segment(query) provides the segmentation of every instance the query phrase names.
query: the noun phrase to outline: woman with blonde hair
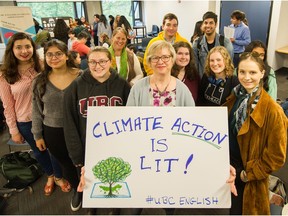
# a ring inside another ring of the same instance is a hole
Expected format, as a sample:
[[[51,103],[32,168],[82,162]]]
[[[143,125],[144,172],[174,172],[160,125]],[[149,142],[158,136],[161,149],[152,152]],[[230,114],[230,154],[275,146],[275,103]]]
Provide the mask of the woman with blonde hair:
[[[202,106],[219,106],[224,103],[234,87],[239,84],[237,77],[233,75],[234,67],[230,56],[226,48],[222,46],[217,46],[210,50],[206,59],[205,66],[205,71],[202,78],[199,90],[198,100],[197,105]]]
[[[118,71],[119,75],[128,81],[128,82],[131,86],[135,84],[137,81],[143,77],[143,74],[140,63],[137,57],[134,53],[129,51],[126,49],[127,41],[127,37],[128,33],[127,32],[124,28],[118,27],[113,31],[111,42],[111,46],[109,48],[110,54],[111,52],[112,58],[111,67],[117,71]]]

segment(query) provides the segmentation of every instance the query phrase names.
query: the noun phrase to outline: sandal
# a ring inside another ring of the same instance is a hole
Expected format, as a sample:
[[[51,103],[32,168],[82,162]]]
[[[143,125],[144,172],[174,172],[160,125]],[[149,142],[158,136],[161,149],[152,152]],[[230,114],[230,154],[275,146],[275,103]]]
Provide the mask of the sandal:
[[[71,186],[70,184],[66,179],[62,178],[56,178],[55,176],[54,180],[56,185],[60,187],[63,192],[70,192],[71,190]]]
[[[44,193],[46,196],[50,196],[54,190],[55,189],[55,185],[54,182],[56,181],[54,181],[49,185],[48,186],[48,181],[47,182],[45,185],[44,189]],[[50,176],[48,176],[48,179],[49,181],[49,178],[54,178],[54,175]]]

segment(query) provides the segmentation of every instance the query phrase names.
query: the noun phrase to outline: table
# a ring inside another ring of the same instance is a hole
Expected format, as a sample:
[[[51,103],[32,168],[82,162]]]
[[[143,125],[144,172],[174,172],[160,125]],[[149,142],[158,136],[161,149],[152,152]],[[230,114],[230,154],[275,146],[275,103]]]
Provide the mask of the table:
[[[288,46],[286,46],[281,48],[280,48],[275,51],[282,54],[288,54]],[[287,80],[288,78],[288,77],[286,78]]]
[[[276,52],[286,54],[288,54],[288,46],[286,46],[281,48],[280,48],[276,50]]]

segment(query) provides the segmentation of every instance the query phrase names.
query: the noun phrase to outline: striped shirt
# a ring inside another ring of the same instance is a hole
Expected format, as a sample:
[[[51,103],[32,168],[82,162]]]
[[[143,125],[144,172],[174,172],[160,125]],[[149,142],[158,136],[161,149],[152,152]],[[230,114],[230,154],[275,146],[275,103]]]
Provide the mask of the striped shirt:
[[[4,113],[6,120],[7,126],[8,124],[10,134],[15,134],[19,133],[16,122],[28,122],[32,120],[32,82],[37,73],[32,67],[20,73],[21,77],[22,78],[13,84],[9,84],[4,78],[3,75],[0,75],[0,97],[3,103],[4,109]]]

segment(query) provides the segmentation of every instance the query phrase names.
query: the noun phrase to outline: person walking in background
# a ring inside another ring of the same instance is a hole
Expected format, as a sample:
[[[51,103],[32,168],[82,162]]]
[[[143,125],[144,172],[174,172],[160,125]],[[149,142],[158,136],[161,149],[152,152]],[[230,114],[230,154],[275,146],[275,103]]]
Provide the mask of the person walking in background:
[[[153,70],[147,65],[147,60],[146,60],[149,47],[156,41],[160,40],[164,40],[172,44],[172,45],[177,42],[181,41],[188,42],[188,40],[180,35],[177,31],[178,31],[178,23],[179,25],[178,19],[176,15],[171,13],[169,13],[165,15],[162,22],[162,27],[163,31],[159,33],[157,37],[155,37],[149,41],[145,53],[144,52],[143,64],[147,75],[149,75],[153,74]]]
[[[113,18],[115,17],[111,15],[107,16],[109,17],[109,21],[111,29],[112,33],[114,29],[114,27],[113,26],[115,18]]]
[[[127,44],[127,33],[125,29],[121,27],[117,27],[113,32],[111,43],[109,50],[111,54],[112,59],[111,63],[111,67],[117,71],[122,78],[126,79],[131,86],[133,85],[139,80],[143,77],[143,74],[140,63],[136,55],[132,52],[127,50],[126,46]]]
[[[32,82],[35,76],[42,70],[36,50],[36,45],[29,35],[20,32],[14,34],[8,41],[3,59],[3,65],[1,66],[0,85],[0,97],[3,103],[4,109],[4,113],[11,137],[12,141],[20,145],[27,141],[33,151],[34,156],[40,164],[48,177],[47,181],[44,188],[44,195],[51,195],[54,190],[55,177],[62,179],[62,170],[56,159],[51,154],[51,157],[47,149],[40,151],[37,147],[31,131],[32,125]]]
[[[109,37],[110,39],[112,35],[112,33],[111,28],[109,23],[108,23],[105,15],[103,14],[99,16],[101,17],[100,18],[98,24],[98,29],[97,33],[98,39],[99,42],[99,38],[102,33],[106,33]],[[99,43],[100,46],[103,46],[101,45],[103,44]]]
[[[237,76],[233,76],[234,68],[232,61],[228,52],[226,48],[222,46],[217,46],[212,48],[208,54],[205,65],[205,72],[201,80],[199,91],[199,95],[197,105],[202,106],[219,106],[226,102],[226,98],[230,95],[234,87],[239,84]]]
[[[67,45],[68,43],[68,38],[69,40],[68,33],[70,29],[69,27],[64,20],[65,19],[58,18],[60,19],[57,19],[55,26],[53,30],[54,34],[54,38],[62,41]]]
[[[120,27],[124,28],[127,32],[128,33],[127,38],[127,44],[131,44],[131,40],[135,38],[135,36],[136,36],[134,31],[129,22],[126,18],[125,16],[121,15],[118,23],[118,27]]]
[[[228,107],[229,123],[229,135],[230,163],[236,168],[236,186],[238,193],[237,197],[232,194],[232,204],[230,214],[245,215],[270,215],[269,190],[269,174],[281,168],[285,162],[287,143],[287,118],[284,113],[282,108],[263,89],[263,79],[265,72],[265,64],[256,52],[244,52],[240,57],[238,68],[238,77],[240,84],[236,86],[224,105]]]
[[[36,77],[33,83],[33,98],[32,121],[32,130],[37,147],[42,151],[48,148],[51,153],[59,162],[63,170],[64,177],[71,183],[74,193],[71,199],[71,207],[72,211],[76,211],[80,209],[81,204],[81,200],[78,200],[76,194],[79,179],[77,171],[70,158],[68,153],[64,136],[63,125],[63,101],[64,93],[72,81],[79,76],[80,71],[74,63],[73,59],[69,58],[67,45],[61,41],[54,39],[47,43],[44,48],[45,60],[44,71]],[[55,183],[60,186],[63,192],[69,192],[71,188],[70,184],[64,179],[55,177]]]
[[[231,15],[231,20],[230,18],[231,24],[229,27],[235,29],[234,36],[233,38],[230,38],[231,43],[232,41],[233,47],[234,56],[233,61],[235,69],[237,66],[238,68],[239,57],[244,51],[246,46],[251,42],[251,38],[250,31],[249,27],[243,22],[246,19],[245,14],[245,13],[239,10],[234,10]]]
[[[230,55],[231,59],[233,59],[233,46],[230,40],[231,39],[226,38],[223,36],[216,33],[216,30],[218,19],[217,15],[213,12],[209,11],[204,14],[202,19],[203,21],[202,28],[204,32],[204,35],[195,40],[192,45],[194,52],[196,63],[197,68],[200,78],[202,78],[204,71],[205,62],[209,51],[214,47],[217,46],[224,46],[227,50]]]
[[[194,41],[198,38],[203,35],[203,32],[202,27],[203,21],[201,20],[199,21],[198,21],[195,23],[194,32],[190,40],[190,41],[192,45]]]
[[[274,70],[268,65],[267,58],[267,50],[266,46],[262,41],[256,40],[257,41],[253,41],[245,48],[245,52],[254,52],[258,53],[260,58],[264,61],[265,67],[265,73],[263,79],[263,87],[272,98],[276,101],[277,99],[277,87],[276,76]]]
[[[200,79],[196,68],[193,50],[190,44],[186,42],[180,41],[181,42],[176,42],[173,46],[176,52],[176,59],[175,63],[172,68],[171,73],[171,75],[179,79],[180,80],[187,86],[191,93],[194,100],[195,101],[199,100],[198,99],[198,90],[200,82]]]
[[[100,18],[99,14],[95,14],[94,16],[93,29],[93,35],[94,45],[97,46],[98,46],[99,41],[98,40],[98,26],[99,18]]]

